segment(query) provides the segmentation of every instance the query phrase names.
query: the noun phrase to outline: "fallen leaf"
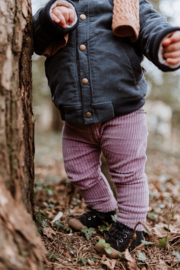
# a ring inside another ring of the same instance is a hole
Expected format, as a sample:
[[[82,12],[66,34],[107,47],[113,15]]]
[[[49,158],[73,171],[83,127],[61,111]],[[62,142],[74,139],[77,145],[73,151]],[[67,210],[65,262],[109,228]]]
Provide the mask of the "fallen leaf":
[[[89,259],[88,260],[88,264],[92,266],[96,263],[95,262]]]
[[[166,247],[169,243],[169,239],[170,238],[166,237],[162,239],[159,239],[159,244],[155,247],[159,248],[163,248]]]
[[[44,227],[43,230],[43,234],[47,236],[48,238],[53,239],[56,234],[56,232],[50,227]]]
[[[152,233],[158,237],[159,238],[165,238],[167,235],[167,226],[166,226],[162,223],[158,224],[157,223],[153,229],[152,227]],[[168,234],[169,240],[173,239],[175,234],[179,234],[180,232],[180,224],[174,224],[176,225],[171,225],[169,226],[169,230],[170,232]]]
[[[164,261],[160,260],[158,264],[156,264],[156,267],[155,265],[154,270],[168,270],[167,265]]]
[[[63,251],[63,255],[68,258],[71,259],[72,258],[68,253],[64,252]]]
[[[134,259],[132,257],[127,249],[126,248],[125,252],[122,253],[126,260],[128,261],[127,264],[129,270],[139,270],[139,268],[138,268],[136,263]]]
[[[139,252],[138,255],[139,260],[143,261],[143,262],[147,259],[145,255],[141,252]]]
[[[122,254],[128,262],[129,261],[135,262],[135,261],[130,254],[127,248],[123,254],[122,252]]]
[[[106,259],[106,255],[104,254],[102,257],[101,261],[102,259],[102,261]]]
[[[116,260],[112,259],[111,260],[107,258],[106,257],[106,261],[101,261],[102,264],[108,266],[106,267],[110,270],[113,270],[115,266],[116,262]]]
[[[139,269],[136,264],[136,262],[128,261],[130,262],[127,262],[128,269],[131,270],[139,270]]]
[[[180,254],[178,252],[174,251],[173,250],[173,255],[176,256],[177,259],[180,263]]]
[[[84,264],[82,265],[86,265],[88,261],[88,260],[82,257],[78,256],[78,259],[82,261],[81,262]]]

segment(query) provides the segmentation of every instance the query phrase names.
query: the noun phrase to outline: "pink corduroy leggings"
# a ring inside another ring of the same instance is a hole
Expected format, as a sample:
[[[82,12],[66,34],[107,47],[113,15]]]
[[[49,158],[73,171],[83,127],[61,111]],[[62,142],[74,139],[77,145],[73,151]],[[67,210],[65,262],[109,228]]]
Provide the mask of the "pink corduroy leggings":
[[[108,212],[114,210],[118,205],[118,216],[117,220],[130,228],[134,228],[139,221],[145,223],[148,209],[149,199],[149,192],[148,188],[147,177],[144,171],[145,167],[145,163],[147,158],[145,153],[147,144],[147,138],[148,134],[145,114],[143,107],[129,114],[117,117],[109,121],[101,123],[84,125],[72,124],[65,122],[63,130],[62,142],[63,148],[63,153],[65,168],[69,180],[78,188],[86,203],[94,209],[101,212]],[[115,199],[108,183],[100,168],[101,162],[101,150],[107,161],[108,166],[112,181],[114,182],[117,190],[117,201]],[[136,229],[140,231],[143,230],[143,226],[139,225]]]

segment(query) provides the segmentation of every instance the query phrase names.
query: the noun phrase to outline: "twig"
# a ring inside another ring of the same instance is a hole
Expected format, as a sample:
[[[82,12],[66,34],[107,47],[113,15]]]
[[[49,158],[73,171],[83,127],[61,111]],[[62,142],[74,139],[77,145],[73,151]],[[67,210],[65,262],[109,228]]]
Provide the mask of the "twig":
[[[123,269],[126,270],[126,269],[122,263],[120,262],[119,262]]]
[[[128,250],[134,240],[136,240],[136,229],[139,224],[143,225],[149,233],[149,227],[147,230],[147,226],[143,223],[140,221],[136,224],[136,225],[134,229],[133,236],[128,245],[125,251]]]

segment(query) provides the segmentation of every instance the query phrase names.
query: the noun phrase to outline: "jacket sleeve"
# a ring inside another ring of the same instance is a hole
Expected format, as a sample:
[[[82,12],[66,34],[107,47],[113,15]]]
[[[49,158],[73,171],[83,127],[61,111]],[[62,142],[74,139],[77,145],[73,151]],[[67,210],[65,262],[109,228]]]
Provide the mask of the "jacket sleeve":
[[[78,14],[76,9],[72,1],[68,0],[50,0],[45,6],[37,11],[37,12],[33,17],[33,29],[34,49],[35,53],[39,55],[42,55],[46,48],[51,44],[55,42],[63,42],[64,36],[65,36],[76,28],[78,24]],[[50,13],[53,6],[56,6],[56,3],[60,5],[61,4],[67,3],[67,7],[69,5],[73,8],[76,13],[76,21],[71,26],[64,28],[63,28],[52,20]]]
[[[139,37],[137,42],[143,54],[151,61],[160,69],[165,72],[177,70],[180,66],[174,68],[161,63],[163,62],[158,60],[159,51],[162,41],[166,35],[170,33],[175,31],[180,30],[180,27],[173,27],[168,23],[166,18],[162,15],[159,14],[147,0],[141,0],[140,3],[140,32]]]

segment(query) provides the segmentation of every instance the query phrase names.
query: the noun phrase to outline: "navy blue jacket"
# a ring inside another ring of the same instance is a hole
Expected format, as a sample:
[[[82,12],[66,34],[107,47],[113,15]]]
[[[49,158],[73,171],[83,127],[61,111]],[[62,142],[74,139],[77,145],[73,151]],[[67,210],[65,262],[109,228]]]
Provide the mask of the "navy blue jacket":
[[[33,20],[34,36],[34,49],[37,54],[41,55],[49,44],[62,39],[63,35],[69,33],[69,40],[66,46],[58,51],[55,55],[47,58],[45,64],[45,70],[52,96],[52,100],[60,111],[62,119],[68,122],[79,124],[86,124],[102,122],[109,120],[117,116],[128,114],[138,109],[144,105],[147,87],[141,64],[144,55],[163,71],[171,71],[175,70],[159,63],[158,58],[158,52],[161,41],[167,34],[173,31],[180,30],[179,27],[173,27],[167,22],[166,18],[153,9],[152,5],[146,0],[140,0],[140,33],[137,42],[131,43],[129,38],[116,37],[113,33],[111,28],[112,22],[113,0],[67,0],[74,5],[79,19],[74,27],[64,29],[53,21],[50,16],[50,7],[56,0],[50,0],[45,7],[39,10],[35,15]],[[86,20],[81,20],[81,14],[86,14]],[[86,50],[80,50],[80,45],[86,45]]]

